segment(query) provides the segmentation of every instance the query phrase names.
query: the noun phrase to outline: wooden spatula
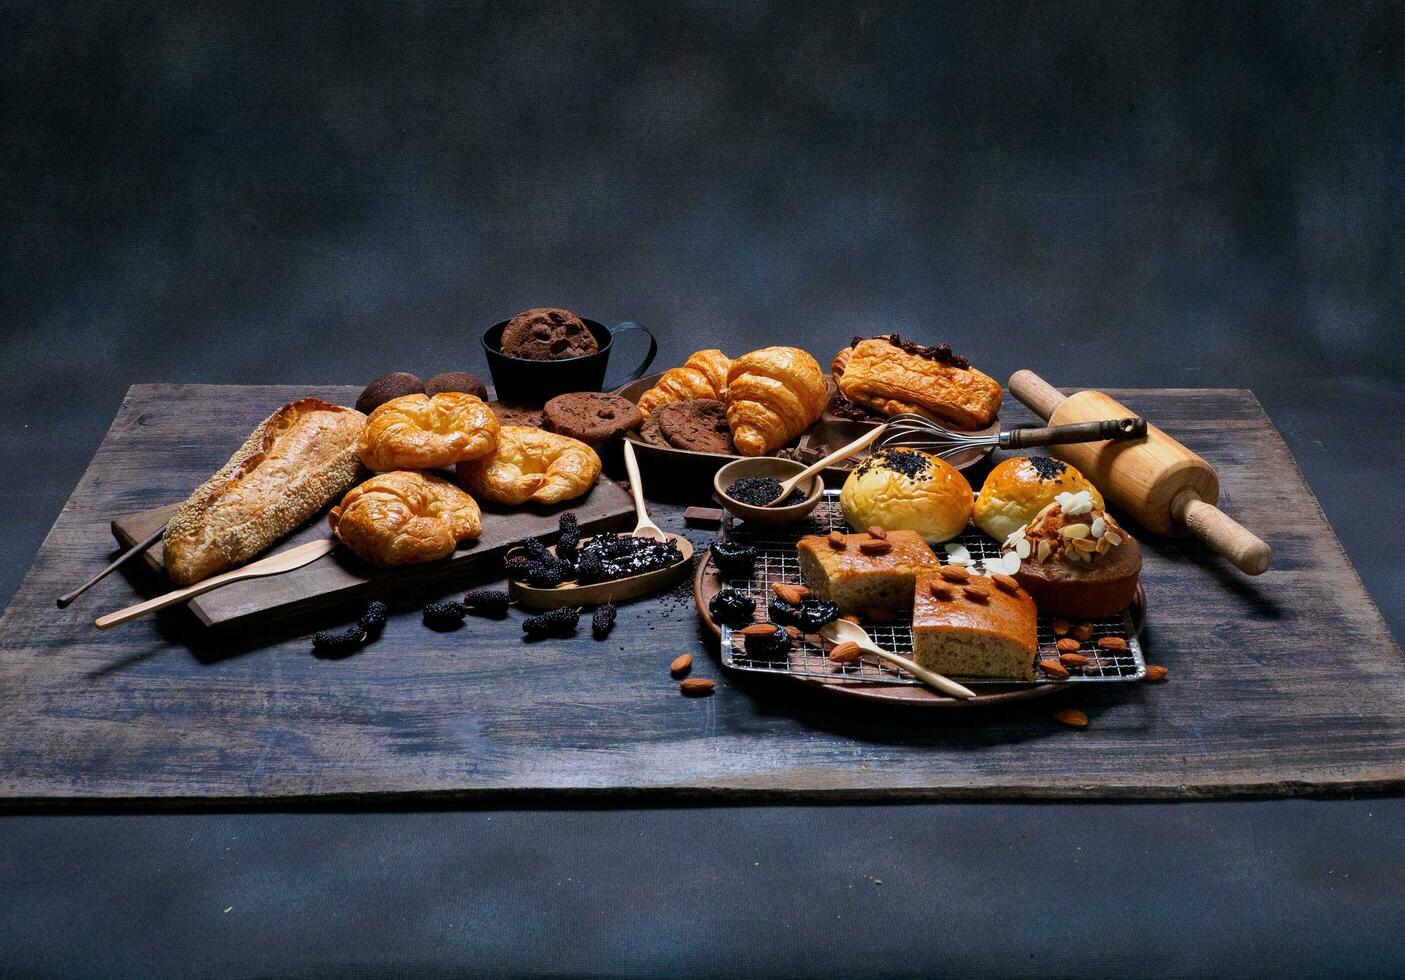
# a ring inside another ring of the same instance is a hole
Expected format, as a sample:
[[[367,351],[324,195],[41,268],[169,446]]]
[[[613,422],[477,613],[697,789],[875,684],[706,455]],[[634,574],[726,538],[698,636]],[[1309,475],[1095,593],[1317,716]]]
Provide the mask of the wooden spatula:
[[[336,539],[328,538],[315,541],[280,552],[237,569],[211,577],[186,588],[176,590],[155,598],[97,618],[94,624],[100,629],[105,629],[188,600],[209,591],[237,581],[281,574],[306,565],[331,552],[336,546]]]

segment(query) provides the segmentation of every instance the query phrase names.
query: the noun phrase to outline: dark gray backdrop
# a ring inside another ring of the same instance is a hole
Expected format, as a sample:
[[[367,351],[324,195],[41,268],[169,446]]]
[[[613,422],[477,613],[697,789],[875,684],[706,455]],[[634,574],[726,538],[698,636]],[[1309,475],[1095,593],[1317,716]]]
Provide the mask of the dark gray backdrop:
[[[1405,219],[1405,8],[1391,4],[355,4],[9,3],[0,20],[0,369],[4,398],[0,596],[7,599],[133,381],[352,383],[388,370],[482,369],[478,330],[527,305],[562,304],[604,320],[636,319],[656,329],[665,366],[699,346],[799,342],[824,358],[852,333],[891,328],[955,346],[997,377],[1030,365],[1060,384],[1252,387],[1283,432],[1397,637],[1405,626],[1398,490],[1405,450],[1405,257],[1397,244]],[[1165,805],[988,805],[624,811],[5,817],[0,825],[0,973],[29,974],[500,972],[1104,973],[1403,972],[1401,799],[1376,800]],[[1041,826],[1084,830],[1088,840],[1039,849]]]

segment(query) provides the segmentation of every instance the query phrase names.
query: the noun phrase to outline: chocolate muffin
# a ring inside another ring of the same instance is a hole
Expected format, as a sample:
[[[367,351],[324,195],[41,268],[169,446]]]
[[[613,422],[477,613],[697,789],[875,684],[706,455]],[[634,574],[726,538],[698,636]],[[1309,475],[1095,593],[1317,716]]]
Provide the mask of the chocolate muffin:
[[[543,413],[548,429],[590,444],[597,444],[615,438],[643,423],[643,414],[632,402],[619,396],[601,392],[576,392],[559,395],[549,400],[544,407]]]
[[[1031,521],[1013,531],[1004,543],[1003,551],[1021,559],[1015,578],[1033,597],[1042,615],[1081,620],[1095,620],[1112,616],[1130,604],[1135,595],[1142,562],[1138,543],[1105,511],[1094,505],[1091,490],[1061,493]]]
[[[426,392],[424,384],[418,376],[405,372],[393,372],[375,379],[363,389],[355,404],[356,410],[368,415],[382,404],[398,397]]]
[[[518,314],[509,321],[503,331],[500,347],[503,354],[512,357],[534,360],[557,360],[577,357],[595,353],[599,350],[599,345],[594,335],[583,321],[569,310],[554,308],[534,308]]]
[[[667,404],[659,408],[651,417],[657,417],[660,431],[670,444],[676,448],[700,452],[719,453],[734,453],[724,403],[708,399],[696,399]]]

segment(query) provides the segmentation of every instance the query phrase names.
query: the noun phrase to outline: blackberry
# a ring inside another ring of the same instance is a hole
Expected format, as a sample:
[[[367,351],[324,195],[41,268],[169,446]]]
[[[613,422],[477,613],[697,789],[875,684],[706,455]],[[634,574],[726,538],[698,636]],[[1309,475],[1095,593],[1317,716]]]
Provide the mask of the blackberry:
[[[563,607],[523,620],[522,627],[527,638],[541,638],[549,636],[568,636],[574,632],[579,620],[579,610],[571,607]]]
[[[533,538],[527,538],[520,543],[523,553],[534,563],[550,562],[556,560],[547,545],[539,539]]]
[[[465,594],[463,604],[469,613],[496,618],[502,618],[507,615],[510,599],[506,591],[483,589],[477,589]]]
[[[314,652],[321,656],[338,657],[346,656],[356,651],[367,640],[367,631],[358,625],[354,625],[340,632],[327,631],[316,633],[313,638]]]
[[[553,559],[549,562],[533,562],[529,567],[526,574],[526,580],[530,585],[541,588],[553,588],[565,580],[565,571],[561,563]]]
[[[750,635],[746,636],[744,643],[746,653],[750,656],[757,659],[775,660],[785,657],[791,647],[791,638],[788,632],[782,627],[776,626],[771,634]]]
[[[509,578],[518,579],[524,578],[533,563],[531,559],[521,553],[505,558],[504,565]]]
[[[735,628],[745,626],[751,622],[756,606],[755,600],[733,589],[723,589],[709,601],[709,612],[715,622]]]
[[[467,611],[462,603],[455,601],[447,600],[426,605],[423,610],[423,620],[425,625],[433,629],[450,629],[462,623]]]
[[[709,546],[713,561],[724,575],[729,578],[749,578],[752,574],[756,558],[756,552],[754,548],[729,539],[718,539]]]
[[[371,601],[358,621],[358,626],[369,634],[379,633],[387,621],[388,611],[386,604],[380,601]]]
[[[614,627],[617,613],[614,605],[608,602],[596,608],[592,616],[592,634],[595,640],[604,640]]]

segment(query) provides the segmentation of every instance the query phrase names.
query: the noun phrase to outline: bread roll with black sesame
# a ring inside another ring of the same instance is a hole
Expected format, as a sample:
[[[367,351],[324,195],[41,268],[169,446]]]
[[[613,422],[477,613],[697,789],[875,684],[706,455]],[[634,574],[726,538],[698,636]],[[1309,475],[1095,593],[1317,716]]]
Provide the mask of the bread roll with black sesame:
[[[875,525],[888,530],[914,530],[930,545],[949,541],[963,532],[972,516],[973,496],[969,483],[954,467],[932,454],[910,448],[888,448],[871,454],[847,477],[841,493],[841,505],[847,521],[853,528],[862,529]]]
[[[1098,489],[1070,464],[1045,456],[1008,458],[992,469],[986,478],[975,504],[973,518],[976,526],[1001,543],[1018,528],[1026,524],[1061,493],[1076,493],[1082,490],[1090,491],[1095,507],[1102,509],[1105,503]]]
[[[163,540],[164,562],[170,579],[178,585],[188,585],[246,563],[314,516],[353,487],[364,473],[357,455],[357,442],[367,420],[362,413],[311,397],[284,405],[261,423],[229,461],[182,504],[168,523]]]

